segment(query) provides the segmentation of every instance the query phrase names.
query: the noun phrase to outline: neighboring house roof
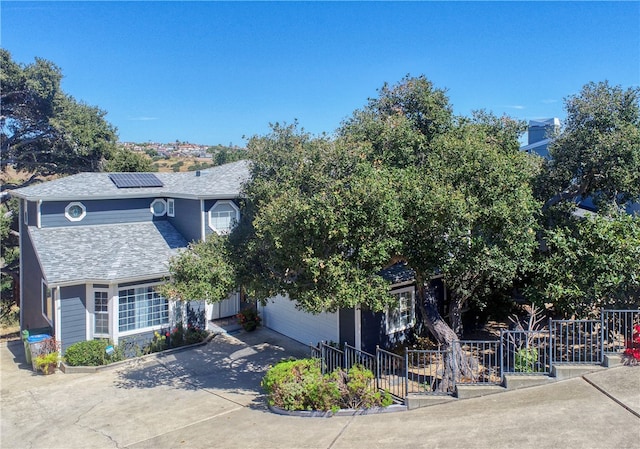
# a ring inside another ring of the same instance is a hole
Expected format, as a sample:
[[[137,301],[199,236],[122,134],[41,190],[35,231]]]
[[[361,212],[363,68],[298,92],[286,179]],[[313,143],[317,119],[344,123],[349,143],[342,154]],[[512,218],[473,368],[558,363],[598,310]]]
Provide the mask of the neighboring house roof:
[[[541,140],[525,146],[520,147],[520,150],[523,151],[530,152],[535,150],[538,148],[543,147],[547,145],[552,142],[552,139],[547,138],[542,140]]]
[[[29,231],[42,265],[48,286],[51,287],[63,284],[74,284],[88,282],[113,281],[125,282],[146,278],[168,276],[168,260],[182,248],[187,247],[187,242],[177,230],[167,221],[149,222],[87,226],[42,228],[29,227]]]
[[[408,266],[406,262],[399,262],[384,269],[379,272],[380,276],[392,283],[392,285],[415,281],[415,271]]]
[[[27,187],[13,190],[10,195],[30,200],[63,201],[75,201],[97,199],[133,198],[166,196],[184,198],[207,199],[207,198],[228,199],[237,198],[243,185],[250,178],[249,161],[239,161],[196,172],[164,173],[153,173],[162,183],[163,187],[118,188],[110,178],[108,173],[102,172],[82,173]]]

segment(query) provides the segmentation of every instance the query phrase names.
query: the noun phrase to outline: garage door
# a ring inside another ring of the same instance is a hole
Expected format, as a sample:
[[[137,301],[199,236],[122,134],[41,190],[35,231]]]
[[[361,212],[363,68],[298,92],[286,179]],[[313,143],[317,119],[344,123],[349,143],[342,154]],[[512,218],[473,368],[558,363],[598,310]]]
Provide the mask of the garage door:
[[[266,307],[262,307],[263,324],[267,327],[302,343],[315,345],[320,341],[328,341],[339,342],[339,328],[338,313],[323,313],[316,315],[311,314],[300,311],[295,308],[294,302],[281,296],[270,299]]]

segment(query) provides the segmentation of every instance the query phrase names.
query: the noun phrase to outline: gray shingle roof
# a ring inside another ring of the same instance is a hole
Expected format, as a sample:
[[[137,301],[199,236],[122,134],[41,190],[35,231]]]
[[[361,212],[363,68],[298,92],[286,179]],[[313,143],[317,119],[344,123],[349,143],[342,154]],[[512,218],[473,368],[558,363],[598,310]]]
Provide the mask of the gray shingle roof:
[[[118,189],[109,177],[109,173],[82,173],[11,191],[11,195],[32,200],[65,201],[82,200],[164,196],[190,198],[215,198],[219,199],[236,198],[240,193],[243,183],[249,179],[249,161],[239,161],[201,171],[198,177],[195,172],[169,173],[153,173],[163,182],[163,187],[132,188]]]
[[[168,275],[168,259],[178,253],[179,249],[187,246],[187,242],[177,230],[167,221],[72,227],[38,228],[30,227],[29,231],[44,269],[46,279],[49,286],[68,283],[78,283],[102,281],[123,281],[164,276]]]

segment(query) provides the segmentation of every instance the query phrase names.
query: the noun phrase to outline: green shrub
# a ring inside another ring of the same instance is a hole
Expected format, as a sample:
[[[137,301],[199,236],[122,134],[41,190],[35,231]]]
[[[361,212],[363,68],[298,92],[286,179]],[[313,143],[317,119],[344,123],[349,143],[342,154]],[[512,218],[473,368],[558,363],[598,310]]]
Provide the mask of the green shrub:
[[[111,356],[106,353],[106,348],[110,344],[108,340],[90,340],[75,343],[69,346],[66,350],[64,358],[66,363],[70,366],[100,366],[124,359],[124,354],[116,348]]]
[[[538,352],[536,348],[522,348],[517,350],[515,354],[515,360],[514,367],[516,372],[532,373],[537,371],[535,366],[538,359]]]
[[[347,372],[339,370],[329,375],[322,375],[319,362],[317,359],[286,360],[269,369],[262,381],[262,386],[267,393],[268,403],[286,410],[310,410],[335,411],[341,408],[368,408],[376,406],[387,406],[393,402],[389,394],[384,395],[376,391],[372,372],[360,366],[355,366]]]
[[[347,371],[340,369],[334,371],[331,375],[332,380],[336,383],[341,394],[340,405],[341,408],[369,408],[379,406],[387,406],[392,405],[393,401],[389,393],[382,394],[376,390],[374,376],[372,372],[361,365],[355,365]]]

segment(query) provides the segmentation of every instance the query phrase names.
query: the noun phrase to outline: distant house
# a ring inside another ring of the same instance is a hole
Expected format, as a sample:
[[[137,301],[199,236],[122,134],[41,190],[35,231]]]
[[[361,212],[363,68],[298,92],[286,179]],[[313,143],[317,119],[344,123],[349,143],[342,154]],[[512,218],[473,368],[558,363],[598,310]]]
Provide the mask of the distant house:
[[[20,199],[21,329],[46,329],[62,342],[63,350],[74,342],[99,338],[110,338],[116,343],[123,339],[151,339],[154,331],[169,325],[183,313],[182,307],[160,296],[155,289],[168,274],[168,260],[191,241],[204,240],[210,233],[228,233],[233,222],[240,219],[237,200],[242,184],[249,178],[249,166],[245,160],[202,171],[183,173],[83,173],[15,190],[11,194]],[[214,306],[197,300],[189,306],[204,310],[208,319],[234,315],[239,310],[239,296],[234,296]]]
[[[528,144],[520,147],[520,150],[532,154],[536,154],[547,159],[551,159],[549,152],[549,147],[552,142],[555,135],[560,129],[560,120],[557,118],[549,118],[551,119],[530,120],[528,127]],[[584,211],[595,211],[596,207],[593,202],[592,198],[578,198],[578,205],[579,209],[577,212],[578,216],[584,214]],[[640,203],[636,202],[628,205],[626,211],[628,214],[640,214]]]

